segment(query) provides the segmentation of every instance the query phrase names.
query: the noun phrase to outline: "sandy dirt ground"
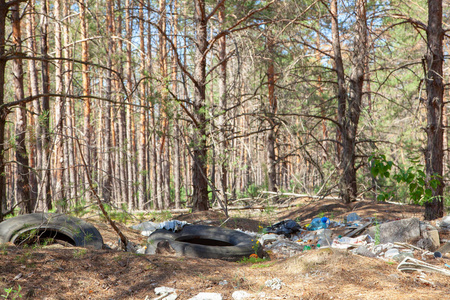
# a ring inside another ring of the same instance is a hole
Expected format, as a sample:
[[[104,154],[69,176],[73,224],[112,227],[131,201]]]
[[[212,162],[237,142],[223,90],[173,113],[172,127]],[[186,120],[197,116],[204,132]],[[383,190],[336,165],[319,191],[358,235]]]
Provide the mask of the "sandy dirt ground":
[[[6,295],[5,288],[20,289],[20,293],[10,293],[8,300],[20,295],[24,299],[156,299],[154,288],[163,286],[175,288],[179,299],[188,299],[202,292],[220,293],[224,299],[232,299],[233,291],[244,290],[253,295],[250,299],[446,299],[450,293],[450,277],[435,273],[402,273],[397,270],[397,262],[359,256],[349,252],[330,248],[310,250],[289,258],[273,257],[269,260],[257,263],[230,262],[211,259],[197,259],[164,255],[141,255],[114,250],[98,250],[54,245],[22,248],[7,244],[0,247],[0,295]],[[332,200],[293,200],[290,208],[278,209],[274,206],[258,210],[230,211],[229,218],[217,211],[179,215],[173,215],[173,219],[183,220],[197,224],[205,224],[255,231],[285,219],[293,219],[304,225],[319,214],[341,222],[348,213],[354,212],[363,217],[376,217],[379,221],[415,217],[422,219],[423,207],[359,201],[347,206]],[[112,245],[117,244],[118,238],[114,231],[105,223],[93,217],[85,219],[98,227],[106,244]],[[118,225],[133,243],[144,245],[146,238],[122,224]],[[426,261],[442,268],[446,262],[450,265],[450,256]],[[264,284],[276,278],[282,282],[281,288],[274,290]],[[448,238],[448,232],[441,232],[441,238]]]

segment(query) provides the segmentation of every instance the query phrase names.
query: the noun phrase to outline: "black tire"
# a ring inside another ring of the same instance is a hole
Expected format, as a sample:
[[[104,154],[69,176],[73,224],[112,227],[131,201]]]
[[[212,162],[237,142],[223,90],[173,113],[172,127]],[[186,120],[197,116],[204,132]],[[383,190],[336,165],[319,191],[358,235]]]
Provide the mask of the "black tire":
[[[203,225],[185,225],[182,230],[178,232],[174,232],[163,229],[156,230],[149,236],[147,245],[146,254],[153,254],[157,253],[158,245],[161,242],[168,242],[178,256],[183,256],[199,258],[208,258],[221,259],[231,261],[236,261],[255,253],[255,247],[259,250],[258,244],[256,243],[256,239],[242,232],[229,229]]]
[[[66,242],[74,246],[85,247],[93,246],[96,249],[101,249],[103,245],[103,240],[101,235],[97,229],[92,225],[78,218],[62,214],[44,213],[34,213],[32,214],[22,215],[8,219],[0,223],[0,243],[11,242],[15,244],[27,243],[34,238],[38,237],[39,239],[50,238]]]

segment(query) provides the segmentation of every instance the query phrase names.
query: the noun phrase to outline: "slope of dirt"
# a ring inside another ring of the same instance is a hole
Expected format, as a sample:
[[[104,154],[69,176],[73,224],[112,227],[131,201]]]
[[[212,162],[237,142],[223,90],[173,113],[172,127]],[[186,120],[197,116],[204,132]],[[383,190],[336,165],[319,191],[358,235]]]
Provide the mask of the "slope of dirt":
[[[440,299],[450,293],[450,277],[438,274],[402,273],[396,270],[397,263],[354,255],[348,252],[329,249],[311,250],[287,259],[277,259],[254,264],[247,264],[217,260],[155,255],[140,255],[113,250],[98,250],[58,246],[19,248],[13,245],[0,246],[0,295],[5,294],[4,288],[21,288],[22,299],[152,299],[157,297],[154,292],[155,287],[165,286],[175,288],[180,299],[188,299],[202,292],[220,292],[224,299],[230,299],[235,290],[244,290],[252,294],[254,299]],[[231,211],[229,219],[221,212],[194,213],[177,216],[173,219],[253,231],[287,218],[296,220],[304,224],[317,215],[324,215],[336,220],[341,220],[350,212],[355,211],[361,216],[369,216],[389,220],[414,216],[421,218],[422,208],[413,206],[358,202],[349,207],[334,201],[296,201],[291,208],[278,210],[274,207],[253,211]],[[111,246],[117,245],[118,237],[106,224],[94,219],[87,219],[99,229],[106,243]],[[125,226],[120,226],[129,239],[138,244],[145,244],[145,237]],[[281,289],[275,290],[265,286],[266,280],[281,279]],[[442,267],[450,261],[445,257],[438,261],[432,263]]]

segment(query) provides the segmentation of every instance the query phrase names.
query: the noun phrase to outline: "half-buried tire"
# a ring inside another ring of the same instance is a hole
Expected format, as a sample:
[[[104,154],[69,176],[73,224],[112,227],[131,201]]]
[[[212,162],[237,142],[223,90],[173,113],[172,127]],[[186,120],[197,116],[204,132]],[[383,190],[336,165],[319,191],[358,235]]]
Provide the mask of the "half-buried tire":
[[[167,242],[170,246],[170,251],[175,251],[177,256],[183,256],[199,258],[208,258],[221,259],[231,261],[236,261],[255,253],[254,247],[258,246],[252,237],[242,232],[225,228],[202,225],[185,225],[181,231],[175,232],[163,229],[156,230],[149,236],[147,245],[146,254],[154,254],[160,251],[159,247],[167,247]]]
[[[92,225],[78,218],[63,214],[43,213],[32,213],[34,214],[21,215],[4,221],[0,223],[0,244],[10,242],[17,245],[34,243],[48,239],[59,240],[74,246],[85,247],[93,247],[96,249],[101,249],[103,245],[103,240],[101,235],[97,229]]]

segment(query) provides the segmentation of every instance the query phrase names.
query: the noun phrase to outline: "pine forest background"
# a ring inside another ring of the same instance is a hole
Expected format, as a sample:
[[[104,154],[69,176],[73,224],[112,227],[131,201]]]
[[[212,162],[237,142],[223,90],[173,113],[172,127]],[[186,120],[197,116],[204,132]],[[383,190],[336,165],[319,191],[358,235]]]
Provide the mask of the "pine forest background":
[[[224,207],[240,199],[258,198],[262,204],[272,195],[265,192],[340,196],[345,203],[359,198],[409,202],[420,199],[411,196],[411,182],[397,182],[385,172],[381,177],[370,170],[374,163],[392,165],[391,173],[407,172],[430,181],[435,173],[447,202],[445,183],[449,180],[448,129],[448,91],[446,87],[439,111],[443,137],[441,172],[427,170],[430,130],[428,75],[431,26],[428,13],[432,2],[440,4],[444,29],[449,21],[449,1],[341,1],[284,0],[270,1],[200,0],[78,0],[8,1],[0,0],[0,83],[1,207],[3,215],[19,206],[23,212],[50,210],[67,211],[93,202],[96,195],[113,207],[135,210],[186,208],[204,210],[214,206]],[[448,55],[449,45],[446,32],[442,31],[442,62]],[[449,67],[444,61],[441,81],[449,82]]]

